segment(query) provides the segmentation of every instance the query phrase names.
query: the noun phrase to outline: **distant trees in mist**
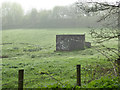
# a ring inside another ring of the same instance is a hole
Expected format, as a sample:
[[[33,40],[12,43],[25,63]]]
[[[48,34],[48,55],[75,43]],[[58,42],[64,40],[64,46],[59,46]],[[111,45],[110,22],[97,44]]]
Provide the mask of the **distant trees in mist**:
[[[97,27],[96,22],[98,16],[92,15],[88,15],[83,12],[81,11],[83,10],[78,10],[78,9],[75,4],[74,4],[67,6],[57,6],[55,7],[51,10],[37,10],[36,8],[32,8],[32,9],[26,12],[24,12],[24,10],[21,6],[21,5],[17,3],[5,2],[3,4],[2,2],[2,7],[0,9],[2,8],[2,29],[6,29],[21,28],[78,28],[83,27],[81,28],[88,27]]]

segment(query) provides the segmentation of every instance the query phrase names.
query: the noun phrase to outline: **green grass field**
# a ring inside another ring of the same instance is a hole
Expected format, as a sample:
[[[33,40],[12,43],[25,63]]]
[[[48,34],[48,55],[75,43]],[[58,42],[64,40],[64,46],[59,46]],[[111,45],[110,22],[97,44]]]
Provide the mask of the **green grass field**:
[[[90,64],[93,68],[97,65],[101,66],[102,67],[111,68],[111,66],[109,62],[99,53],[93,48],[97,47],[92,43],[92,47],[87,49],[83,50],[68,52],[55,52],[56,46],[56,35],[59,34],[85,34],[86,36],[86,41],[88,41],[92,42],[92,38],[89,34],[89,29],[83,29],[85,28],[81,29],[29,29],[23,30],[25,29],[11,30],[3,30],[2,33],[2,45],[2,54],[3,56],[7,56],[9,58],[3,58],[2,61],[2,80],[3,88],[17,88],[18,86],[18,71],[19,69],[23,69],[25,70],[24,77],[24,87],[27,88],[39,88],[48,87],[51,85],[59,85],[61,81],[63,83],[62,87],[66,87],[64,86],[67,85],[71,87],[76,85],[76,66],[77,64],[81,64],[83,69],[83,67],[85,67],[89,68]],[[117,40],[113,40],[105,43],[104,44],[110,47],[117,47]],[[85,85],[84,81],[85,77],[84,75],[84,71],[82,71],[82,85]],[[90,79],[89,73],[85,78]],[[49,75],[43,74],[43,72],[45,73],[49,73]],[[52,76],[53,78],[49,77]]]

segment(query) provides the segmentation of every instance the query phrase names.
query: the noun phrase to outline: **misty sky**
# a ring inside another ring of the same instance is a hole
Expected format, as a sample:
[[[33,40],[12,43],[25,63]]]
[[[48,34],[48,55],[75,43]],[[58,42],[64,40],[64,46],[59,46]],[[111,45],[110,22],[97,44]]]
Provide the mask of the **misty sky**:
[[[31,8],[42,9],[51,9],[55,6],[63,6],[71,4],[77,1],[92,1],[90,0],[0,0],[0,4],[3,2],[7,1],[12,2],[16,2],[21,4],[25,11],[26,10],[30,10]],[[120,1],[118,0],[91,0],[94,1],[106,1],[111,2]]]
[[[0,0],[0,2],[7,1],[12,2],[16,2],[20,3],[25,10],[28,10],[32,8],[43,9],[51,9],[55,6],[61,6],[62,4],[62,6],[71,4],[75,2],[76,1],[78,0],[1,0],[3,1]]]

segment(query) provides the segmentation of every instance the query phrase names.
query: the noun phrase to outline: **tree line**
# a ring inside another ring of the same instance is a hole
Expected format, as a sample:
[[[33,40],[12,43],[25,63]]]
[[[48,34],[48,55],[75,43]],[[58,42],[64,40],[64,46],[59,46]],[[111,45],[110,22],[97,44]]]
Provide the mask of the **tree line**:
[[[78,28],[83,27],[81,28],[88,27],[98,27],[95,21],[97,20],[98,16],[90,15],[88,15],[81,10],[78,10],[75,3],[71,4],[73,5],[65,6],[57,6],[55,7],[51,10],[37,10],[36,8],[32,8],[32,9],[26,12],[24,10],[21,6],[20,4],[13,2],[4,2],[3,4],[2,2],[2,7],[0,9],[2,9],[2,29],[6,29],[21,28]]]

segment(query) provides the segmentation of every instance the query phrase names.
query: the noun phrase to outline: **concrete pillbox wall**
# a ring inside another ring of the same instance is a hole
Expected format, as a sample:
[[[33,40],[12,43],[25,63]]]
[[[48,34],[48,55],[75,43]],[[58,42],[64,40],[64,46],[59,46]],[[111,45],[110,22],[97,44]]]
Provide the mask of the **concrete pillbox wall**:
[[[85,47],[85,34],[82,34],[78,35],[56,35],[56,51],[66,51],[79,50],[84,50],[85,49],[84,45]]]

